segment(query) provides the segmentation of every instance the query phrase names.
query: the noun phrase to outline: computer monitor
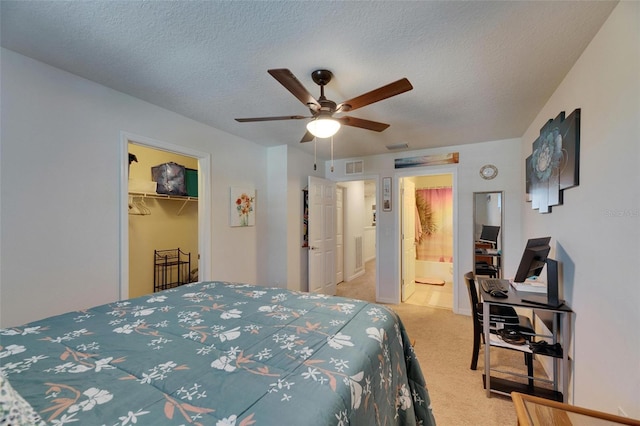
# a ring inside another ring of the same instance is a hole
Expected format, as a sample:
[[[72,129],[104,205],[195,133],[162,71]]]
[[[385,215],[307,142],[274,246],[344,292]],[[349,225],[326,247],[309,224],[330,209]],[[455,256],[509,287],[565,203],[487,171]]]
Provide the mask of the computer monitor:
[[[535,238],[527,240],[526,248],[532,247],[547,246],[550,244],[551,237],[538,237],[540,238]]]
[[[488,242],[493,244],[497,244],[498,236],[500,230],[500,226],[483,225],[480,237],[479,236],[479,241],[484,242]]]
[[[533,276],[539,276],[543,269],[548,255],[550,251],[550,247],[548,243],[551,239],[548,237],[529,240],[524,250],[521,260],[514,278],[514,282],[521,283]],[[546,244],[533,246],[533,244],[538,244],[546,241]]]
[[[554,308],[558,308],[564,304],[564,300],[560,300],[560,291],[558,262],[550,258],[546,258],[547,272],[547,290],[546,299],[544,296],[532,295],[521,300],[524,302],[540,305],[549,306]]]

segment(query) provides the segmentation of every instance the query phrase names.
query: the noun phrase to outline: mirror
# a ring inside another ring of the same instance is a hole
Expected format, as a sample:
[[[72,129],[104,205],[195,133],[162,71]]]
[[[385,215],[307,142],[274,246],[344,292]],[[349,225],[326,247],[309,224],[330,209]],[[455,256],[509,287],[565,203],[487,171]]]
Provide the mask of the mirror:
[[[492,278],[502,278],[502,259],[503,253],[502,249],[503,229],[503,191],[496,191],[494,192],[474,192],[473,222],[474,226],[474,238],[473,242],[474,258],[474,274],[479,275],[488,276]]]

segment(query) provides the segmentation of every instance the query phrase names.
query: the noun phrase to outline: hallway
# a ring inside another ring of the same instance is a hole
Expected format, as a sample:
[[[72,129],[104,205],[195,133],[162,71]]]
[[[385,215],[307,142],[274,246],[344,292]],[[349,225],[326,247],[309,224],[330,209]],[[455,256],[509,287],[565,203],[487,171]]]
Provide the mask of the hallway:
[[[416,284],[416,291],[405,303],[413,305],[422,306],[452,310],[453,300],[453,286],[452,282],[446,282],[443,286],[423,284]],[[348,297],[375,302],[375,284],[376,260],[374,259],[365,263],[365,273],[361,276],[351,281],[339,283],[336,291],[336,295],[344,297],[348,290]]]

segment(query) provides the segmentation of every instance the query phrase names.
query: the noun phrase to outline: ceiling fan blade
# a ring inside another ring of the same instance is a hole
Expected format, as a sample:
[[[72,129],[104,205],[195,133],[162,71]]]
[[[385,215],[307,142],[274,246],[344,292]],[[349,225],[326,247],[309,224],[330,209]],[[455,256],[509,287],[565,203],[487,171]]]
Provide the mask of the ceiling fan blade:
[[[318,102],[299,81],[289,69],[271,69],[267,72],[274,77],[279,82],[307,107],[314,105],[319,109],[320,105]]]
[[[378,132],[381,132],[389,127],[390,125],[385,123],[377,122],[354,117],[345,116],[336,119],[343,125],[361,128]]]
[[[288,120],[293,120],[310,118],[311,117],[307,117],[298,115],[293,115],[291,116],[284,116],[266,117],[244,118],[236,118],[235,120],[239,122],[252,122],[265,121]]]
[[[314,139],[314,135],[312,134],[308,131],[307,130],[305,134],[302,138],[300,142],[302,143],[311,141]]]
[[[413,87],[407,78],[404,78],[359,96],[343,102],[337,107],[337,111],[351,111],[368,105],[400,94],[413,89]]]

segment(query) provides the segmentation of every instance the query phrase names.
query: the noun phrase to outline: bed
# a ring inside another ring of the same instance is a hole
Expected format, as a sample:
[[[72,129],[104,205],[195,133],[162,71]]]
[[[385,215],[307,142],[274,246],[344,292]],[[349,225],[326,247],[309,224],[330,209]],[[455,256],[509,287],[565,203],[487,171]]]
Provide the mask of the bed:
[[[53,317],[18,327],[0,329],[0,375],[4,410],[24,398],[26,409],[13,408],[15,415],[31,416],[30,424],[37,424],[38,416],[47,424],[112,425],[177,425],[186,424],[223,426],[274,425],[435,425],[424,377],[402,322],[391,309],[364,301],[236,283],[199,282],[141,297]]]

